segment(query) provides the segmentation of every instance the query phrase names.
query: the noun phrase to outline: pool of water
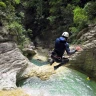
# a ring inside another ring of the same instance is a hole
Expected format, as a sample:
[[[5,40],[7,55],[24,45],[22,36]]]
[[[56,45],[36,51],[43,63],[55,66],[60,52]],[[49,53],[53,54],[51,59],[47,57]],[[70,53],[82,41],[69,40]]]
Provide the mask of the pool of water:
[[[32,96],[96,96],[96,82],[95,82],[91,80],[87,80],[87,77],[89,77],[75,70],[65,67],[64,68],[64,69],[51,76],[49,80],[43,81],[40,79],[36,77],[33,77],[21,82],[19,85],[21,87]]]
[[[31,60],[30,61],[36,65],[40,66],[45,65],[49,64],[47,63],[49,62],[44,61],[46,62],[43,61],[43,62],[39,60],[33,59]]]

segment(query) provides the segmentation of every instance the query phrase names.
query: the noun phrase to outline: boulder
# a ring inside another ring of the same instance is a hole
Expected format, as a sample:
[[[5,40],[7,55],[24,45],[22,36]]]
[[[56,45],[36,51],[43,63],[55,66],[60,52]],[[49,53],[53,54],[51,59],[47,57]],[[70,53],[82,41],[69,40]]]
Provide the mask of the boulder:
[[[34,56],[36,53],[36,51],[30,48],[25,48],[22,50],[24,54],[27,54],[27,56]]]

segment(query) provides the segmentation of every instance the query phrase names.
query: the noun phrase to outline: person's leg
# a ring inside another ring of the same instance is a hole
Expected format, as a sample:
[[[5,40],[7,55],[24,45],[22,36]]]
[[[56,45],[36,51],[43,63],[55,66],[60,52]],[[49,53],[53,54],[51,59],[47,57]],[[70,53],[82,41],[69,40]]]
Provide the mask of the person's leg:
[[[62,58],[62,62],[59,64],[63,65],[69,62],[69,59],[67,58]]]
[[[53,51],[51,55],[50,65],[51,65],[55,62],[54,55],[55,55],[57,54]]]
[[[62,60],[60,64],[56,66],[54,66],[54,70],[55,70],[61,66],[69,62],[69,59],[67,58],[62,58]]]
[[[51,59],[50,64],[51,65],[55,62],[53,61],[55,60]]]

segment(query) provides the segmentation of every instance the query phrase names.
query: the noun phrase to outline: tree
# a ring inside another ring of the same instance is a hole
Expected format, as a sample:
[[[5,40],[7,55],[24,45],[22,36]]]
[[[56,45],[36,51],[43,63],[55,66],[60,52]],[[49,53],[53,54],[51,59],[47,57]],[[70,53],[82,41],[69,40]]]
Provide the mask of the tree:
[[[78,29],[78,31],[79,31],[85,27],[87,23],[88,18],[86,12],[83,8],[77,7],[73,10],[74,16],[74,23]]]
[[[95,17],[96,19],[96,1],[94,2],[89,2],[85,5],[84,9],[86,12],[89,20],[94,20]]]

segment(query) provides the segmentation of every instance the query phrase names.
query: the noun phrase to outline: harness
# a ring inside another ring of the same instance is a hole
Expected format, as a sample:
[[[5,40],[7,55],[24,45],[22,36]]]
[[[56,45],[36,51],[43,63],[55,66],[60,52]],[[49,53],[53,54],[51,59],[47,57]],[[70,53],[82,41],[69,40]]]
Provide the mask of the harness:
[[[56,52],[53,51],[51,57],[55,60],[53,61],[60,62],[62,61],[62,57],[58,56]]]
[[[55,56],[52,57],[59,59],[57,60],[59,60],[63,59],[62,58],[55,55]]]

